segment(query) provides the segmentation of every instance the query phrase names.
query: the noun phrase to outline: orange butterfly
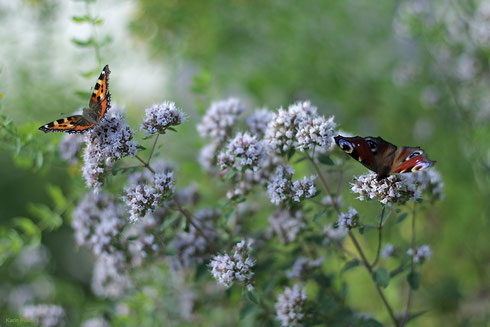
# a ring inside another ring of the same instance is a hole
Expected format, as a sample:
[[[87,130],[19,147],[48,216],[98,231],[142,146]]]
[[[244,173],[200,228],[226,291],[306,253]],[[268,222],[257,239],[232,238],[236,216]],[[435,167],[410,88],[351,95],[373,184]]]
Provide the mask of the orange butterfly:
[[[106,112],[110,107],[110,100],[109,85],[108,83],[110,71],[107,64],[103,69],[96,83],[92,93],[88,108],[83,108],[83,112],[82,115],[77,115],[71,116],[51,122],[40,127],[39,130],[46,132],[57,132],[78,133],[82,133],[94,127],[104,116]]]

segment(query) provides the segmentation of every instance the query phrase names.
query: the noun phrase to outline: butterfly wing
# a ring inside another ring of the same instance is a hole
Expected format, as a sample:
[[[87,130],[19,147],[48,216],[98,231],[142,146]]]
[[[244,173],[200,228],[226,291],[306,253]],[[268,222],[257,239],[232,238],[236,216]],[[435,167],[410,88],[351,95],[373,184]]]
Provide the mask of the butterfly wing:
[[[94,87],[89,104],[89,110],[100,120],[104,116],[106,112],[110,107],[110,98],[111,96],[109,92],[109,80],[110,70],[107,64],[103,69]]]
[[[77,133],[81,133],[93,127],[95,124],[90,122],[81,115],[75,115],[71,116],[51,122],[40,127],[39,130],[40,130],[46,133],[49,132],[58,132]]]
[[[420,147],[402,147],[397,150],[394,156],[393,164],[390,173],[407,173],[429,168],[435,163],[435,161],[431,161]]]
[[[380,137],[361,137],[357,136],[353,137],[345,137],[338,135],[335,139],[336,144],[345,152],[369,169],[377,173],[380,179],[386,177],[390,171],[393,160],[394,153],[396,152],[397,148],[396,146],[384,140]]]

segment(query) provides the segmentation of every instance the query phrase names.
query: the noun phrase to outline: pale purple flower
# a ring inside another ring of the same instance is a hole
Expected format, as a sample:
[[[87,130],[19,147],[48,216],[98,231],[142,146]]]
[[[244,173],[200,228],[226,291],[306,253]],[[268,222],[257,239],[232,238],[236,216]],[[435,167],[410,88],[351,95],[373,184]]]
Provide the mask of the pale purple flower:
[[[72,165],[75,165],[79,163],[79,156],[82,150],[84,143],[84,137],[79,134],[73,134],[65,133],[62,138],[58,144],[58,150],[62,159],[63,159]]]
[[[194,266],[196,263],[200,263],[209,258],[211,254],[209,246],[205,238],[191,225],[188,232],[182,232],[176,235],[173,241],[173,245],[176,250],[177,254],[172,262],[172,266],[177,270]],[[211,242],[215,242],[219,239],[214,224],[221,214],[220,210],[207,209],[203,209],[195,212],[193,221]]]
[[[174,102],[166,101],[160,104],[156,104],[149,108],[145,109],[145,119],[139,130],[145,130],[145,134],[164,133],[169,127],[176,126],[181,124],[185,121],[186,117],[181,111],[181,110],[176,107]]]
[[[159,204],[161,200],[161,194],[151,186],[145,185],[135,184],[137,185],[128,186],[124,188],[124,195],[122,198],[129,208],[130,217],[130,221],[133,222],[137,221],[141,218],[145,217],[147,213],[152,213]]]
[[[81,327],[111,327],[110,323],[105,319],[102,317],[95,317],[84,321],[81,325]]]
[[[175,192],[175,187],[174,172],[172,171],[170,172],[156,172],[154,176],[154,180],[153,182],[155,189],[159,192],[160,192],[161,197],[164,198],[171,194],[171,193]]]
[[[306,299],[307,299],[305,290],[301,288],[300,284],[295,284],[292,288],[286,287],[285,292],[279,295],[275,304],[276,315],[277,319],[281,322],[281,326],[286,327],[290,326],[294,326],[302,322],[305,316],[305,309]]]
[[[105,172],[105,166],[110,164],[126,156],[133,156],[137,153],[136,142],[132,140],[134,132],[124,120],[121,114],[115,113],[111,110],[91,131],[86,134],[85,139],[86,146],[83,154],[84,164],[82,168],[82,172],[88,186],[97,189],[100,185]]]
[[[313,260],[311,260],[305,257],[300,256],[295,262],[292,268],[285,273],[288,279],[305,279],[308,273],[317,268],[321,266],[325,259],[323,257]]]
[[[389,258],[394,256],[396,252],[396,249],[394,245],[390,243],[387,243],[384,247],[381,252],[381,257],[385,259],[389,259]]]
[[[276,168],[275,174],[271,177],[267,186],[267,192],[271,202],[277,205],[283,202],[290,201],[294,201],[299,202],[307,198],[311,198],[317,193],[313,181],[315,179],[314,175],[309,178],[305,177],[301,180],[292,181],[292,176],[296,170],[287,165],[281,165]]]
[[[247,132],[243,133],[239,133],[227,144],[226,149],[218,155],[218,163],[221,167],[222,170],[231,167],[235,167],[239,170],[248,169],[255,171],[259,170],[259,166],[265,155],[265,153],[261,141],[257,140],[256,135],[252,136]]]
[[[208,109],[201,122],[197,127],[199,134],[203,137],[211,137],[215,141],[221,142],[225,140],[225,138],[229,136],[238,118],[245,109],[242,103],[237,98],[229,98],[229,99],[212,103],[209,109]]]
[[[410,248],[406,251],[409,256],[413,256],[414,260],[414,262],[418,263],[420,262],[422,263],[427,260],[431,258],[432,254],[432,252],[429,245],[423,245],[421,246],[416,248],[415,250]]]
[[[375,199],[383,204],[402,203],[419,198],[421,193],[417,186],[408,174],[399,174],[391,175],[380,181],[377,180],[377,176],[374,172],[368,174],[355,177],[355,182],[351,184],[351,190],[355,193],[359,194],[358,200]]]
[[[91,286],[93,293],[99,297],[116,299],[122,296],[132,285],[132,283],[124,268],[123,263],[125,260],[120,253],[120,256],[111,256],[103,255],[98,258],[94,266]]]
[[[298,128],[296,135],[297,141],[297,148],[303,151],[316,147],[323,148],[330,148],[334,142],[333,138],[336,133],[335,132],[336,125],[333,120],[333,116],[327,119],[323,116],[317,116],[317,117],[305,119],[300,122]]]
[[[65,315],[65,311],[61,306],[50,304],[40,304],[36,305],[27,305],[20,309],[22,318],[33,322],[31,323],[37,326],[47,327],[62,326],[64,323]]]
[[[247,120],[247,124],[250,131],[252,135],[256,135],[262,137],[264,134],[268,124],[274,116],[274,112],[270,111],[265,108],[254,111],[253,113]]]
[[[301,180],[297,180],[293,182],[292,187],[292,197],[294,201],[299,202],[307,198],[310,198],[316,195],[316,189],[314,183],[315,176],[310,176],[312,177],[308,178],[306,176]]]
[[[343,212],[339,214],[339,217],[337,221],[337,224],[340,229],[347,229],[349,230],[353,228],[358,226],[359,222],[359,218],[358,213],[354,208],[350,207],[349,208],[347,213]]]
[[[300,210],[289,210],[281,209],[275,211],[269,218],[269,227],[268,232],[270,236],[274,235],[274,234],[278,236],[281,243],[285,244],[290,243],[295,241],[298,233],[306,227],[305,218]]]
[[[325,243],[328,243],[332,241],[337,242],[341,241],[345,238],[348,233],[348,229],[347,229],[343,227],[335,226],[331,224],[324,229],[324,233],[326,237]]]
[[[253,288],[253,278],[254,274],[252,270],[256,263],[249,253],[251,250],[251,241],[242,240],[233,247],[232,255],[225,253],[214,256],[210,263],[212,276],[217,280],[219,284],[229,287],[235,281],[245,284],[250,292]]]
[[[102,193],[96,194],[92,192],[88,192],[75,208],[73,212],[72,227],[74,229],[76,242],[80,246],[84,245],[89,247],[96,256],[103,254],[112,254],[117,251],[118,245],[117,240],[124,227],[123,211],[122,206],[118,203],[116,198],[106,193]]]

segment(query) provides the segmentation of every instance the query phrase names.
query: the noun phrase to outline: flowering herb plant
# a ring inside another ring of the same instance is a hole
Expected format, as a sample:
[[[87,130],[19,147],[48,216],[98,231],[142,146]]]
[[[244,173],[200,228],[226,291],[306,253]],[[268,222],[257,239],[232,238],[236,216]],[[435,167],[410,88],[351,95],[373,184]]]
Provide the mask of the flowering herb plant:
[[[179,289],[170,296],[180,304],[178,310],[165,303],[153,302],[149,310],[176,321],[197,323],[206,308],[218,306],[239,312],[238,316],[231,315],[225,320],[254,319],[256,323],[289,326],[322,324],[381,326],[377,319],[385,319],[395,326],[402,326],[420,314],[411,307],[413,292],[419,288],[421,267],[432,255],[429,245],[419,244],[415,237],[416,212],[423,206],[443,197],[441,178],[433,168],[414,173],[392,175],[379,181],[374,173],[355,176],[349,184],[344,178],[349,161],[335,146],[333,139],[338,133],[334,117],[325,117],[307,100],[273,111],[260,109],[249,113],[240,100],[232,98],[212,103],[196,128],[206,143],[198,156],[204,174],[219,181],[199,190],[196,185],[179,186],[177,166],[154,156],[159,140],[189,119],[172,101],[148,107],[140,128],[153,143],[149,150],[136,143],[134,130],[126,123],[121,109],[113,107],[99,125],[83,136],[66,135],[58,146],[69,164],[78,165],[82,156],[82,173],[89,190],[73,211],[72,225],[77,244],[90,250],[96,261],[93,269],[92,292],[115,306],[110,315],[93,317],[87,322],[114,324],[132,321],[140,295],[154,300],[171,289]],[[350,305],[339,283],[347,272],[356,267],[365,270],[372,282],[372,287],[387,315],[376,317],[360,312],[363,308]],[[397,227],[407,216],[407,208],[411,217],[410,239],[394,244],[384,242],[384,229]],[[405,276],[406,286],[397,281],[398,289],[408,289],[406,306],[396,308],[388,300],[384,290],[399,276]],[[374,218],[367,217],[355,204],[357,200],[374,202],[380,213]],[[41,305],[24,309],[24,316],[43,320]],[[223,301],[237,292],[243,296],[238,309]],[[56,313],[55,321],[64,319],[64,309],[56,306],[48,310]],[[170,280],[156,287],[155,270]],[[345,206],[342,189],[348,186],[351,191],[343,194],[353,206]],[[214,194],[220,200],[215,203],[205,200]],[[118,189],[110,186],[116,181],[126,184]],[[135,165],[124,164],[127,160],[136,161]],[[268,225],[260,222],[268,215]]]

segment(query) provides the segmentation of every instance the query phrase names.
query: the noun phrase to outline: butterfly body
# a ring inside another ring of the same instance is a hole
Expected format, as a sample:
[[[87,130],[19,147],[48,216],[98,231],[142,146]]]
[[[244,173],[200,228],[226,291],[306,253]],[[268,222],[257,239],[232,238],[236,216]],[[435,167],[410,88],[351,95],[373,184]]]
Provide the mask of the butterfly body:
[[[51,122],[40,127],[39,130],[46,132],[84,133],[98,124],[110,107],[110,95],[108,87],[108,83],[110,71],[107,64],[103,69],[96,83],[92,93],[88,108],[83,108],[82,114],[71,116]]]
[[[394,173],[403,173],[412,172],[431,167],[435,162],[430,160],[425,154],[423,150],[419,147],[398,147],[386,141],[380,137],[362,137],[358,136],[352,137],[346,137],[339,135],[335,137],[336,144],[345,152],[369,169],[375,172],[378,176],[379,181]]]

